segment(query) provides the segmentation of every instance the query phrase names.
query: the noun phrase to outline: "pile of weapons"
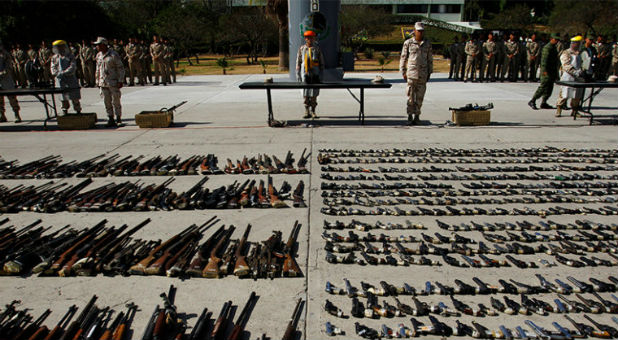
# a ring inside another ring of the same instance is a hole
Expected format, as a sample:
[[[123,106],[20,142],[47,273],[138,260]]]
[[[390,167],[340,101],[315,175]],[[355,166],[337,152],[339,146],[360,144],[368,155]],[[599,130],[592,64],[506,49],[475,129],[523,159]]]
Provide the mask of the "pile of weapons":
[[[484,176],[477,174],[485,172],[508,173],[518,173],[518,176],[533,176],[521,174],[528,172],[535,172],[535,176],[540,176],[537,172],[555,172],[582,171],[587,173],[577,175],[587,179],[595,179],[597,175],[590,172],[603,171],[617,171],[618,167],[611,165],[575,165],[558,164],[550,166],[533,165],[525,166],[500,166],[496,167],[488,166],[484,168],[477,168],[457,166],[453,168],[448,168],[432,166],[426,167],[387,167],[378,166],[377,170],[366,167],[354,166],[335,166],[329,165],[320,167],[322,172],[334,172],[339,173],[343,172],[350,173],[382,173],[386,174],[393,173],[447,173],[459,171],[466,173],[473,173],[472,176]]]
[[[249,224],[240,240],[230,240],[235,228],[222,226],[207,239],[200,243],[204,232],[219,222],[215,215],[201,226],[193,225],[163,242],[134,239],[132,235],[149,223],[150,218],[128,230],[127,224],[120,227],[105,227],[106,219],[93,226],[79,231],[67,226],[51,233],[46,232],[51,228],[38,227],[40,220],[17,231],[13,226],[0,229],[0,251],[1,275],[19,275],[38,274],[42,276],[92,276],[102,273],[106,275],[166,275],[170,277],[194,277],[217,278],[228,275],[234,275],[241,278],[267,278],[301,276],[302,272],[296,261],[295,245],[301,225],[296,222],[286,243],[283,243],[281,231],[274,231],[272,236],[262,242],[251,242],[247,240],[251,228]],[[7,223],[6,219],[0,223]]]
[[[42,324],[52,311],[48,309],[36,320],[28,313],[27,309],[19,310],[15,307],[21,302],[14,301],[6,306],[0,315],[0,334],[2,339],[11,340],[57,340],[90,339],[120,340],[129,339],[131,325],[138,306],[132,303],[126,305],[128,311],[119,313],[112,319],[114,311],[110,307],[100,308],[95,305],[98,296],[94,295],[83,309],[77,318],[71,321],[79,308],[75,305],[71,306],[67,312],[53,328]]]
[[[459,317],[463,315],[477,317],[519,314],[523,315],[557,313],[618,313],[618,297],[611,293],[613,302],[605,299],[597,293],[616,292],[617,278],[610,276],[611,284],[593,278],[589,279],[592,284],[580,281],[570,276],[566,278],[573,283],[574,287],[557,279],[555,284],[548,281],[538,273],[539,285],[530,285],[511,280],[499,280],[500,286],[491,286],[477,278],[473,278],[476,287],[455,279],[456,287],[450,287],[437,282],[426,282],[424,289],[419,291],[404,283],[401,288],[381,280],[379,287],[361,281],[361,289],[354,288],[348,280],[344,279],[345,289],[340,289],[327,281],[325,291],[334,295],[347,295],[351,300],[352,305],[349,313],[352,317],[373,319],[411,316],[412,328],[400,323],[397,333],[383,324],[379,332],[366,326],[355,323],[356,334],[365,338],[413,337],[423,335],[446,336],[470,336],[478,338],[512,339],[516,337],[523,339],[566,339],[586,337],[613,338],[618,337],[618,330],[610,326],[598,323],[587,315],[583,316],[595,327],[577,322],[568,316],[564,316],[573,326],[573,330],[562,326],[555,322],[551,323],[559,333],[544,329],[529,321],[525,322],[535,333],[531,334],[519,327],[515,328],[515,333],[504,326],[492,331],[473,320],[472,327],[456,319],[456,326],[452,327],[438,320],[435,316],[450,317]],[[504,302],[491,295],[490,302],[492,309],[479,302],[477,308],[460,300],[453,295],[477,295],[487,295],[506,294],[520,295],[520,303],[506,296],[502,296]],[[416,296],[449,295],[453,308],[442,302],[434,304],[420,301]],[[324,305],[324,311],[335,317],[346,319],[348,314],[327,299]],[[558,298],[554,300],[555,305],[529,295],[556,293]],[[345,333],[327,322],[325,332],[332,336]],[[414,317],[429,317],[430,325],[425,325]],[[402,302],[403,296],[411,296],[411,305]],[[580,301],[569,299],[562,294],[574,294]],[[598,300],[586,298],[579,293],[588,293]],[[392,297],[394,301],[393,306],[387,302],[386,297]],[[367,298],[365,305],[358,298]],[[380,305],[378,296],[385,297]],[[612,316],[612,320],[618,324],[618,318]]]
[[[481,180],[487,181],[490,180],[549,180],[572,181],[595,180],[618,180],[618,175],[608,175],[590,174],[586,173],[582,174],[559,174],[561,175],[547,174],[544,175],[539,173],[529,174],[520,173],[516,174],[505,174],[493,175],[483,174],[457,175],[451,172],[447,175],[421,174],[414,176],[407,176],[399,174],[392,175],[387,173],[380,175],[376,174],[370,175],[363,173],[355,175],[332,175],[329,173],[323,173],[320,179],[335,181],[357,181],[361,180],[382,181],[416,181],[420,180],[427,181],[458,181]],[[478,187],[479,183],[474,183],[469,186]],[[615,172],[618,168],[610,170]],[[496,186],[493,182],[491,186]]]
[[[117,154],[110,156],[100,155],[84,161],[77,161],[63,162],[60,156],[49,156],[20,165],[17,160],[10,161],[0,160],[0,179],[62,178],[71,177],[142,176],[174,176],[203,174],[207,175],[230,174],[304,174],[308,173],[306,166],[310,154],[305,155],[305,149],[294,167],[293,153],[289,150],[283,162],[274,155],[271,157],[265,154],[251,157],[244,156],[242,160],[234,162],[228,158],[222,170],[218,165],[218,158],[212,154],[204,156],[196,155],[183,159],[177,155],[165,157],[157,156],[147,159],[143,156],[130,156],[122,157]]]
[[[173,177],[160,184],[144,184],[139,181],[133,182],[111,183],[86,191],[82,190],[92,183],[92,179],[87,179],[76,185],[69,185],[65,183],[56,184],[52,181],[39,186],[29,185],[19,185],[10,189],[0,184],[0,213],[16,213],[20,211],[31,211],[47,213],[53,213],[61,211],[82,212],[138,211],[212,209],[263,208],[285,208],[289,205],[283,201],[292,199],[294,207],[306,207],[303,196],[305,182],[301,180],[293,191],[289,183],[284,181],[279,190],[274,188],[272,177],[268,175],[266,186],[264,180],[246,180],[241,184],[237,181],[227,186],[223,186],[212,190],[203,186],[209,177],[203,178],[186,192],[178,193],[167,187],[174,181]]]

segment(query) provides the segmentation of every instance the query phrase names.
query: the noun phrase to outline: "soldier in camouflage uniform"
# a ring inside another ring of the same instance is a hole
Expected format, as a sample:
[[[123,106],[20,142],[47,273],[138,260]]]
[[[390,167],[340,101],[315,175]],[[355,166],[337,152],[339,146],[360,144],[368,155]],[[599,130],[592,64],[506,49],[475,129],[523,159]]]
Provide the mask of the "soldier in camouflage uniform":
[[[537,90],[528,104],[532,109],[537,110],[536,101],[538,98],[542,98],[542,102],[539,108],[546,109],[554,109],[546,102],[553,92],[554,82],[558,79],[560,63],[556,46],[560,36],[556,34],[552,34],[549,42],[542,48],[541,63],[541,71],[540,84]]]
[[[142,68],[142,48],[137,44],[135,38],[130,38],[128,43],[125,47],[125,53],[127,57],[128,61],[129,75],[129,86],[134,86],[135,84],[134,79],[137,77],[139,84],[143,86],[145,83],[144,74]]]
[[[495,78],[503,82],[505,80],[502,76],[504,67],[505,67],[506,50],[504,39],[504,35],[502,35],[496,39],[497,50],[496,59],[496,65]]]
[[[506,75],[511,82],[516,82],[519,66],[520,46],[513,32],[509,34],[509,40],[505,44],[506,53],[505,60],[505,68],[504,66],[503,71],[502,78]]]
[[[484,42],[482,47],[484,59],[485,67],[486,68],[480,71],[484,73],[484,78],[493,82],[495,81],[495,65],[496,55],[498,51],[498,47],[493,39],[493,34],[489,32],[487,41]]]
[[[611,46],[606,43],[603,36],[599,35],[597,38],[597,42],[594,45],[597,51],[597,55],[599,60],[597,79],[602,80],[607,79],[610,66],[611,62]]]
[[[433,71],[433,59],[431,42],[424,38],[424,26],[420,21],[415,24],[414,36],[405,41],[402,49],[399,68],[404,80],[407,80],[407,107],[408,121],[410,125],[418,124],[421,113],[421,109],[426,89],[426,83],[428,82]]]
[[[613,43],[612,48],[612,55],[611,68],[610,73],[614,75],[618,75],[618,41],[617,41]]]
[[[457,57],[456,57],[458,46],[458,40],[456,36],[453,43],[452,43],[448,48],[449,70],[449,74],[448,79],[457,79],[457,72],[455,71],[456,67],[456,61]]]
[[[466,59],[465,47],[466,43],[466,38],[462,35],[458,44],[457,51],[457,69],[458,71],[456,77],[457,75],[457,80],[463,81],[465,77]]]
[[[564,50],[559,56],[562,70],[562,74],[560,80],[565,81],[583,81],[583,78],[585,71],[582,67],[583,63],[581,55],[581,42],[584,40],[582,36],[576,36],[571,39],[570,48]],[[581,100],[585,90],[581,88],[575,88],[563,86],[560,91],[556,107],[556,117],[560,117],[568,99],[571,98],[571,116],[579,116],[578,111]]]
[[[89,42],[82,41],[80,52],[81,56],[83,73],[86,85],[86,87],[95,87],[95,80],[96,54],[96,50],[91,46]]]
[[[15,88],[15,84],[13,79],[11,73],[13,58],[3,47],[2,41],[0,41],[0,89],[10,90]],[[15,122],[18,123],[22,121],[19,114],[20,108],[16,96],[7,96],[9,100],[10,105],[14,112],[15,118]],[[5,107],[4,96],[0,95],[0,122],[6,122],[7,120],[5,113]]]
[[[128,75],[128,66],[127,59],[124,47],[124,44],[122,40],[113,39],[113,42],[111,47],[119,56],[123,62],[123,65],[125,69],[125,75]],[[122,83],[126,83],[126,79],[124,79]]]
[[[144,74],[144,78],[148,80],[148,83],[152,83],[152,59],[150,55],[149,48],[150,47],[146,44],[144,40],[140,40],[140,45],[142,52],[142,58],[141,56],[142,64],[142,70]]]
[[[43,69],[43,80],[46,84],[50,84],[51,80],[50,68],[50,64],[52,55],[52,51],[47,47],[45,41],[42,41],[38,54],[41,65]]]
[[[527,63],[526,66],[526,73],[529,81],[535,82],[537,81],[536,76],[538,70],[539,62],[539,58],[541,53],[541,49],[539,44],[536,40],[536,34],[534,33],[530,36],[530,40],[526,44]]]
[[[471,36],[467,42],[465,47],[466,61],[466,66],[464,82],[470,81],[475,81],[476,72],[477,64],[477,56],[480,52],[480,50],[474,36]]]
[[[153,42],[150,46],[149,50],[152,61],[154,65],[154,86],[159,85],[160,77],[164,86],[166,86],[168,77],[167,70],[165,63],[165,47],[159,42],[159,37],[155,35],[153,38]]]
[[[164,42],[166,52],[165,55],[165,60],[167,65],[168,71],[168,83],[176,83],[176,72],[174,62],[174,49],[172,45],[169,40],[166,39]]]
[[[13,59],[13,66],[16,77],[16,80],[19,86],[23,88],[27,88],[27,83],[25,71],[25,65],[28,59],[26,52],[21,48],[20,44],[16,44],[14,49],[12,53]]]

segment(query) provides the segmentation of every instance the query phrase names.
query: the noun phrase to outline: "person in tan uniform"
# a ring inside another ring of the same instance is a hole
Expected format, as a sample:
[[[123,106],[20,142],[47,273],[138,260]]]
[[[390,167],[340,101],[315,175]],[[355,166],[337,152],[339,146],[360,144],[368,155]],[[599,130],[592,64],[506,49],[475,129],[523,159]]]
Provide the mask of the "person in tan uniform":
[[[140,40],[139,46],[140,46],[142,53],[141,59],[142,61],[142,70],[144,78],[145,79],[147,79],[148,83],[152,83],[152,59],[149,52],[149,47],[144,40]]]
[[[530,36],[530,41],[526,42],[527,63],[526,72],[529,81],[535,82],[538,80],[536,77],[539,65],[540,58],[541,54],[541,49],[540,45],[537,41],[535,32]]]
[[[127,57],[128,61],[129,77],[129,86],[135,86],[135,79],[137,76],[138,83],[143,86],[145,82],[144,75],[142,71],[142,62],[140,59],[142,55],[142,51],[140,46],[136,42],[135,38],[129,38],[129,43],[125,47],[125,53]]]
[[[489,32],[488,39],[483,44],[483,54],[484,58],[485,70],[481,70],[481,72],[484,72],[484,80],[495,82],[495,65],[496,55],[498,51],[498,47],[493,39],[493,34]]]
[[[108,47],[108,43],[106,39],[102,37],[98,37],[94,44],[98,51],[96,58],[96,67],[95,78],[97,86],[99,87],[103,98],[108,118],[107,126],[110,127],[122,126],[121,118],[122,114],[121,99],[121,92],[120,90],[123,86],[124,78],[124,66],[120,57],[115,51]]]
[[[9,52],[4,49],[2,41],[0,41],[0,89],[10,90],[15,88],[15,84],[11,73],[13,58],[9,53]],[[16,96],[12,95],[13,96],[7,96],[10,104],[14,112],[15,118],[15,122],[18,123],[22,121],[19,113],[20,111],[20,107],[18,102]],[[0,122],[8,122],[5,114],[5,105],[4,96],[0,95]]]
[[[596,44],[593,45],[596,49],[599,62],[597,74],[597,79],[601,80],[605,80],[608,76],[608,72],[610,68],[611,60],[611,46],[605,42],[604,37],[598,34]]]
[[[45,41],[42,41],[38,53],[39,58],[41,65],[43,69],[43,81],[48,85],[51,81],[50,64],[51,62],[52,52],[46,45]]]
[[[509,39],[505,44],[506,53],[505,58],[505,65],[503,69],[502,77],[508,76],[509,81],[513,82],[517,81],[519,54],[520,53],[519,46],[514,34],[510,32]]]
[[[164,45],[160,43],[159,38],[156,34],[153,38],[153,42],[150,46],[149,52],[152,59],[152,63],[154,64],[154,84],[155,86],[159,85],[160,78],[162,78],[163,85],[166,86],[167,85],[166,80],[168,79],[167,70],[165,63],[165,49]]]
[[[96,56],[95,51],[89,43],[83,40],[80,50],[80,54],[82,63],[83,77],[87,87],[95,87],[95,80],[94,76],[95,74],[96,60]]]
[[[402,74],[403,79],[407,81],[407,112],[409,125],[414,125],[418,124],[420,118],[422,105],[426,89],[426,85],[433,71],[433,59],[431,42],[424,38],[424,24],[418,21],[415,25],[414,36],[404,42],[401,54],[399,69]]]
[[[618,75],[618,41],[612,45],[612,57],[610,73],[614,75]]]
[[[560,55],[560,62],[562,69],[562,75],[559,80],[566,81],[570,81],[583,80],[584,71],[582,67],[582,59],[580,51],[581,43],[584,40],[582,36],[576,36],[571,39],[570,48],[564,50]],[[555,116],[560,117],[568,98],[571,98],[571,105],[572,111],[571,116],[575,116],[579,114],[577,112],[583,93],[583,89],[563,86],[559,94]]]
[[[25,71],[25,65],[28,59],[26,52],[21,48],[20,44],[15,44],[15,47],[12,53],[13,59],[13,66],[16,77],[16,80],[19,86],[23,88],[27,88],[27,83]]]
[[[303,33],[305,44],[300,46],[297,54],[296,63],[296,71],[297,81],[310,84],[315,83],[320,83],[324,72],[324,56],[316,41],[317,35],[313,30],[308,30]],[[320,92],[320,88],[304,88],[303,92],[305,111],[303,118],[319,119],[316,113],[317,99]]]
[[[168,83],[176,83],[176,72],[174,62],[174,50],[172,45],[169,40],[165,39],[164,41],[165,51],[165,61],[168,71]]]
[[[456,68],[458,71],[456,80],[463,81],[465,77],[466,61],[466,54],[465,52],[466,40],[465,36],[461,36],[460,41],[457,48],[457,64]]]
[[[465,74],[464,82],[470,81],[475,81],[477,64],[477,56],[480,52],[480,50],[474,36],[472,36],[467,42],[465,46],[466,61]]]

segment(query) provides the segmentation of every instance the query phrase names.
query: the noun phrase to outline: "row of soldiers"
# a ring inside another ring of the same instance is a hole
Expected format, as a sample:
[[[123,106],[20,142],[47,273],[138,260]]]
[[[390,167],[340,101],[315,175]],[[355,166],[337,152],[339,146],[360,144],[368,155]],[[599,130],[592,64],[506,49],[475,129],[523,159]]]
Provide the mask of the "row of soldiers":
[[[528,37],[519,37],[512,31],[508,36],[490,33],[485,37],[481,37],[474,34],[467,39],[463,37],[454,39],[454,43],[448,47],[447,56],[450,60],[449,79],[478,82],[489,81],[508,81],[515,82],[519,80],[536,82],[541,58],[541,52],[545,42],[538,40],[537,35],[533,33]],[[618,43],[608,44],[600,34],[596,39],[589,35],[584,46],[595,69],[595,79],[606,79],[609,74],[616,74],[618,70]],[[569,46],[567,34],[557,42],[558,54]]]
[[[176,72],[174,62],[176,58],[174,48],[168,40],[154,36],[152,42],[149,46],[142,40],[130,38],[126,44],[121,40],[113,39],[109,47],[117,52],[123,61],[126,76],[125,83],[131,86],[138,84],[143,86],[149,83],[166,85],[176,81]],[[53,78],[50,72],[50,64],[53,53],[44,40],[38,49],[29,43],[25,51],[18,42],[12,46],[9,52],[12,57],[12,67],[10,71],[17,86],[24,88],[47,87],[53,85]],[[95,70],[97,49],[88,41],[83,39],[82,43],[69,43],[69,48],[76,58],[77,66],[76,74],[82,87],[95,87]]]

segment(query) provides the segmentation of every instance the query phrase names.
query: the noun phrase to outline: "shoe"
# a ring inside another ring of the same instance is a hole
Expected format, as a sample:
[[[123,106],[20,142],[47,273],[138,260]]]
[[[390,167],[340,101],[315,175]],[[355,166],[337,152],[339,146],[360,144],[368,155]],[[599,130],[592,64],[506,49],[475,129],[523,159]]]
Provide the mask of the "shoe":
[[[23,120],[19,117],[16,117],[15,122],[16,123],[21,123],[22,121]]]
[[[420,114],[415,114],[417,115],[414,115],[413,121],[415,125],[419,123],[420,119]]]
[[[545,103],[541,103],[540,108],[543,109],[553,109],[555,108],[550,105],[544,102]]]
[[[538,110],[538,106],[537,108],[536,103],[532,100],[528,102],[528,106],[532,108],[534,110]]]
[[[319,118],[315,112],[316,111],[312,111],[311,114],[311,118],[314,119],[319,119]]]
[[[120,127],[124,126],[126,125],[122,122],[121,118],[116,118],[115,123],[116,121],[116,125]]]
[[[308,107],[307,109],[306,107],[305,112],[305,113],[303,117],[304,119],[308,119],[311,118],[311,114]]]
[[[5,115],[3,113],[0,117],[0,122],[7,122],[7,119]]]
[[[160,84],[158,83],[154,83],[153,86],[158,86]]]
[[[136,85],[134,83],[130,83],[129,86],[130,87],[132,87]]]
[[[561,117],[561,113],[563,109],[563,107],[559,105],[556,108],[555,118],[556,117]]]
[[[107,127],[117,127],[117,125],[114,119],[115,118],[109,118],[107,123],[106,126]]]

